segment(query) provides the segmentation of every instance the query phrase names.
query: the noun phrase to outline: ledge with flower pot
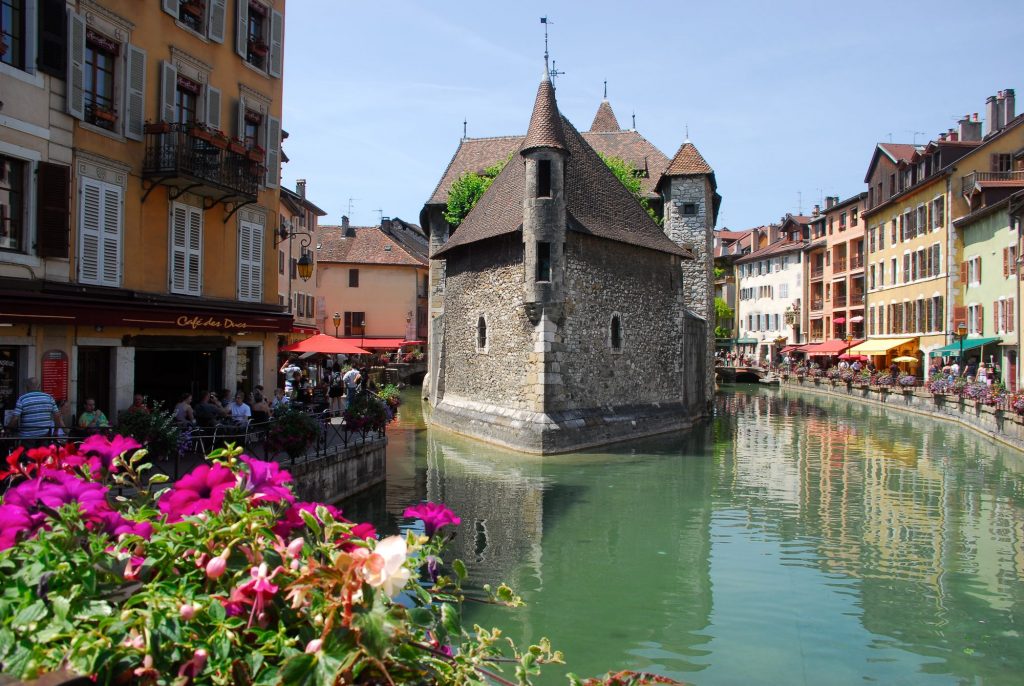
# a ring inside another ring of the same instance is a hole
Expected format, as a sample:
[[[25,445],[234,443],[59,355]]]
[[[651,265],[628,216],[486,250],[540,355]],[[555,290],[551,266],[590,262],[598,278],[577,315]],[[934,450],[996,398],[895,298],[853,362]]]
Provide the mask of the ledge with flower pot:
[[[829,384],[800,384],[791,378],[780,384],[784,391],[805,392],[845,398],[855,402],[891,407],[895,404],[900,411],[907,411],[945,421],[949,421],[986,435],[1005,445],[1024,452],[1024,416],[1019,411],[952,393],[937,393],[920,386],[905,390],[900,387],[874,385],[864,388],[862,393],[847,392],[845,384],[833,387]]]

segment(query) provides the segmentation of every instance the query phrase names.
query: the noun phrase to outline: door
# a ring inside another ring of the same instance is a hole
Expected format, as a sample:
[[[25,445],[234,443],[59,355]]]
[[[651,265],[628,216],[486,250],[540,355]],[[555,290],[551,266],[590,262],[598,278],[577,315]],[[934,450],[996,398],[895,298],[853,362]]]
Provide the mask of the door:
[[[73,408],[76,420],[83,410],[84,403],[87,398],[95,399],[97,408],[101,410],[113,424],[118,416],[118,409],[112,406],[111,358],[113,347],[89,347],[83,346],[78,348],[78,380],[76,390],[76,398],[77,406]]]

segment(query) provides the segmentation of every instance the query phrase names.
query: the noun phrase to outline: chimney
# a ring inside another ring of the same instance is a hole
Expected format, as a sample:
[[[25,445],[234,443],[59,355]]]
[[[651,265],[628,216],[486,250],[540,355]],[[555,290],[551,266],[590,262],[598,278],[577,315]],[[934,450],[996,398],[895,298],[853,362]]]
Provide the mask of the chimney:
[[[947,139],[951,142],[957,142],[959,139],[958,133],[952,129],[949,129],[947,133]]]
[[[1006,89],[1003,93],[1002,110],[1000,116],[1002,126],[1006,126],[1015,116],[1015,93],[1014,89]]]
[[[301,198],[306,199],[306,179],[298,179],[296,182],[296,192]]]
[[[986,123],[987,127],[985,135],[990,135],[1003,127],[999,124],[1000,115],[1000,109],[998,105],[996,96],[989,96],[986,100]]]
[[[381,229],[387,233],[391,233],[392,226],[392,222],[390,217],[382,216],[381,221]]]
[[[826,210],[830,209],[838,204],[838,200],[839,200],[838,196],[826,196]]]
[[[820,205],[816,204],[813,206],[813,210],[812,215],[816,217],[820,214]]]
[[[972,120],[970,115],[965,114],[963,118],[958,123],[959,127],[958,132],[960,141],[981,141],[981,124],[976,120]]]
[[[355,233],[354,228],[350,226],[350,222],[349,217],[343,215],[342,220],[343,237],[354,237]]]
[[[943,132],[938,135],[938,141],[943,142],[947,141],[946,140],[947,134]]]

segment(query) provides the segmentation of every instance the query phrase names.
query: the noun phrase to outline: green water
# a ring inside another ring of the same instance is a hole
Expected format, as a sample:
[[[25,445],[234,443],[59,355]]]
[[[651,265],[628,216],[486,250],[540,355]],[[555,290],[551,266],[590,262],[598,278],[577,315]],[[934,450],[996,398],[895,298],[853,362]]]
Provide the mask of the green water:
[[[424,427],[418,400],[408,394],[398,424],[389,431],[388,484],[346,510],[371,514],[385,530],[396,530],[405,505],[423,499],[445,502],[463,518],[454,546],[476,582],[505,580],[524,596],[528,606],[516,610],[469,607],[469,621],[501,626],[519,642],[547,636],[566,654],[567,666],[550,669],[546,683],[563,683],[566,669],[588,677],[613,669],[649,670],[698,685],[817,684],[1023,684],[1024,673],[1024,458],[977,434],[916,416],[790,391],[739,387],[720,396],[715,419],[691,433],[640,440],[591,452],[541,458],[515,454]]]

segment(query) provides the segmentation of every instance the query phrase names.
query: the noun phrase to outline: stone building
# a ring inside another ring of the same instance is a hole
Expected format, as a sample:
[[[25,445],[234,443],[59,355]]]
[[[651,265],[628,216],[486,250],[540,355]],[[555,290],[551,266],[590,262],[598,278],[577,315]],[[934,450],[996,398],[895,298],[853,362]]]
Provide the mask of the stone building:
[[[455,231],[442,219],[440,203],[428,203],[420,219],[430,233],[432,250],[430,379],[425,390],[433,408],[431,422],[468,435],[529,452],[553,453],[686,427],[705,412],[714,389],[709,374],[714,332],[705,319],[712,308],[711,233],[718,204],[713,173],[691,144],[684,145],[673,161],[657,170],[648,190],[660,190],[669,214],[664,232],[609,170],[588,140],[559,113],[552,84],[546,74],[540,85],[527,134],[516,141],[511,160]],[[691,199],[686,193],[697,182],[705,194]],[[683,270],[699,254],[703,267]],[[700,207],[695,219],[687,205]],[[476,164],[493,163],[482,154]]]

